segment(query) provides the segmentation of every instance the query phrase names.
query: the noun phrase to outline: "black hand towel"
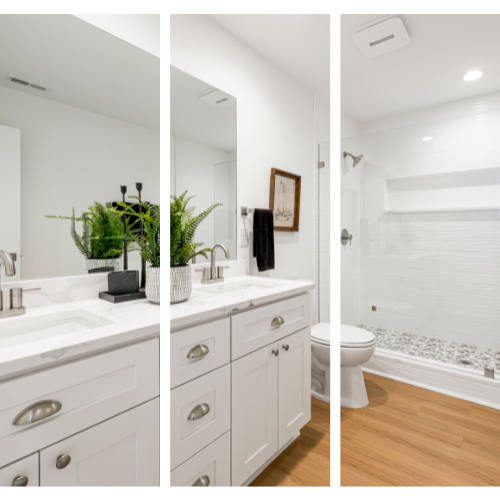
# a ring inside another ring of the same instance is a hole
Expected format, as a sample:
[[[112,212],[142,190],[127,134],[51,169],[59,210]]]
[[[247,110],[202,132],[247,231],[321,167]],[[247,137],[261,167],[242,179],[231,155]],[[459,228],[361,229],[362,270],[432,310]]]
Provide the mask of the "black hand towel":
[[[253,239],[253,255],[257,260],[257,264],[259,272],[270,270],[275,268],[274,237],[273,211],[268,209],[255,209],[253,217],[254,230]]]

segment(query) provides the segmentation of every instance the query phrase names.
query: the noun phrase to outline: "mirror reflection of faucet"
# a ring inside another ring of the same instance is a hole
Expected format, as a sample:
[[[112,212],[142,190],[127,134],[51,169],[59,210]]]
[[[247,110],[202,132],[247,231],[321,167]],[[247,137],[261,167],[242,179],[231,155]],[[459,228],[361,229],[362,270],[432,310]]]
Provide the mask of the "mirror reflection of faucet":
[[[0,319],[24,314],[26,313],[26,307],[23,305],[23,288],[14,288],[10,289],[10,309],[4,311],[3,291],[1,288],[1,281],[0,284]],[[15,254],[11,254],[3,250],[0,250],[0,260],[5,268],[6,277],[11,277],[16,274],[16,270],[14,262],[16,258]],[[24,290],[25,291],[32,291],[41,290],[41,288],[33,288],[35,289]],[[0,267],[0,280],[1,278],[1,265]]]
[[[342,245],[346,246],[348,241],[351,246],[352,243],[352,239],[353,237],[351,233],[350,235],[346,229],[343,229],[341,232],[341,241]]]
[[[224,281],[224,270],[230,266],[216,266],[215,255],[216,249],[220,248],[224,251],[226,259],[230,258],[229,252],[226,246],[222,244],[216,244],[211,251],[211,262],[210,267],[206,267],[196,270],[196,272],[203,272],[201,284],[210,284]]]

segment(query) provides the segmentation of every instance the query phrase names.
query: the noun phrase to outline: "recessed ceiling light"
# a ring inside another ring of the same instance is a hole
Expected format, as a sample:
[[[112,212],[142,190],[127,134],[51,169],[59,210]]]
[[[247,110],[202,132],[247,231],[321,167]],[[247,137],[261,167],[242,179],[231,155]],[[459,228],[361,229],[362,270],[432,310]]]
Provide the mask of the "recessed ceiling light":
[[[483,72],[478,70],[473,70],[464,75],[463,78],[464,81],[471,81],[476,80],[482,77],[483,76]]]
[[[429,141],[433,139],[432,137],[428,136],[427,137],[423,137],[422,140],[425,141]]]

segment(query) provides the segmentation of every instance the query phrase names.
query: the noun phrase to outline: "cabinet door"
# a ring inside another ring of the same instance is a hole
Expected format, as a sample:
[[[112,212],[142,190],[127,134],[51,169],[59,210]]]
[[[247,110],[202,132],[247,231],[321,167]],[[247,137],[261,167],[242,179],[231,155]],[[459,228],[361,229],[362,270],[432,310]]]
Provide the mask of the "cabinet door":
[[[279,449],[283,446],[292,438],[296,436],[299,431],[311,419],[311,367],[310,328],[307,328],[283,339],[279,343],[279,413]]]
[[[31,455],[4,467],[0,468],[0,487],[22,486],[35,487],[39,487],[39,453],[37,452]]]
[[[232,364],[232,486],[239,486],[264,464],[278,449],[278,358],[272,351],[278,352],[278,344],[274,343],[242,358]]]
[[[45,449],[40,452],[40,486],[159,486],[159,397]],[[57,469],[56,464],[60,455],[66,455],[72,458],[65,468]]]

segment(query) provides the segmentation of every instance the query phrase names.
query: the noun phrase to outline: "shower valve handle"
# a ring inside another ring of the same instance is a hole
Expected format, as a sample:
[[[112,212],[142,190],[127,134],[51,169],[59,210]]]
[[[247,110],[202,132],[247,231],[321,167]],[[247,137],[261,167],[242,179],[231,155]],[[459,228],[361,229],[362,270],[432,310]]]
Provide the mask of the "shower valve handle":
[[[352,244],[352,239],[353,237],[351,233],[350,235],[346,229],[343,229],[341,232],[341,242],[343,246],[347,245],[348,240],[350,245]]]

